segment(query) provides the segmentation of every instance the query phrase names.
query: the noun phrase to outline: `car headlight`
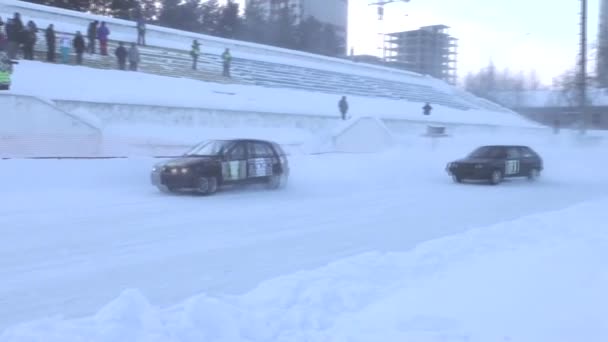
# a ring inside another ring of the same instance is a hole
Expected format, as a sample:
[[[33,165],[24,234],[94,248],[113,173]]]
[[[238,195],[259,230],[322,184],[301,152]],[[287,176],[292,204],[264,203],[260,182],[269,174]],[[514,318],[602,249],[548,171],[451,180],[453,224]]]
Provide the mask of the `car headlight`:
[[[171,168],[170,171],[172,174],[177,174],[179,170],[176,168]]]
[[[484,167],[484,165],[482,164],[476,164],[475,167],[476,169],[480,169]]]
[[[181,168],[180,171],[182,174],[185,174],[189,172],[189,169],[187,168]]]

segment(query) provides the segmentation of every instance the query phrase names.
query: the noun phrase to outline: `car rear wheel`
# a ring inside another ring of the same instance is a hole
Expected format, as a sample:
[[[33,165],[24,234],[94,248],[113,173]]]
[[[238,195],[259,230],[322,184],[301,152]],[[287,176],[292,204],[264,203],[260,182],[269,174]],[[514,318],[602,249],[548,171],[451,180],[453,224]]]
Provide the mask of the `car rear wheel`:
[[[502,182],[503,178],[503,173],[499,170],[494,170],[491,175],[490,178],[490,184],[495,185],[496,185]]]
[[[205,195],[209,195],[214,193],[217,192],[218,186],[217,178],[215,177],[201,177],[198,182],[197,191],[201,194]]]
[[[540,176],[540,172],[538,169],[534,168],[529,171],[528,178],[530,181],[534,181],[538,179]]]
[[[270,189],[279,189],[285,187],[285,186],[287,182],[287,176],[285,175],[273,175],[269,177],[268,178],[267,187]]]

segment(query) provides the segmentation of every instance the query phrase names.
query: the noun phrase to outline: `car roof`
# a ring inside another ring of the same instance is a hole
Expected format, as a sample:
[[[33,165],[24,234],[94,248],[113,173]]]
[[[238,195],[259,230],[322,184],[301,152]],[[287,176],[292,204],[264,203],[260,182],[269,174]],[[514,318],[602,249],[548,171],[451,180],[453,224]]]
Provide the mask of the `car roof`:
[[[229,138],[225,139],[208,139],[204,141],[211,141],[230,142],[257,142],[273,144],[275,143],[272,141],[259,139],[247,138]]]
[[[479,147],[483,147],[500,148],[513,148],[511,147],[520,148],[529,148],[528,146],[524,145],[484,145]]]

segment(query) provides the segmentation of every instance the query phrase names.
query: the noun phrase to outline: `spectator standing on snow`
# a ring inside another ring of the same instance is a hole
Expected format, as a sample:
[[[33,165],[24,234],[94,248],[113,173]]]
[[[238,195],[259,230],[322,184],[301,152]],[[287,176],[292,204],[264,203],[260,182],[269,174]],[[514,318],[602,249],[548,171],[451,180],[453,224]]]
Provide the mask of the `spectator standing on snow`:
[[[100,49],[101,55],[107,56],[108,54],[107,48],[108,38],[110,34],[110,31],[105,22],[101,22],[101,25],[97,31],[97,38],[99,39],[100,43]]]
[[[76,64],[78,65],[82,65],[83,61],[83,55],[86,49],[86,45],[85,40],[81,32],[79,31],[78,30],[72,42],[72,45],[76,54]]]
[[[50,62],[55,62],[56,48],[56,35],[53,24],[50,24],[47,28],[45,32],[45,36],[47,47],[47,61]]]
[[[232,57],[229,49],[227,48],[226,48],[221,57],[222,57],[223,65],[223,76],[226,77],[231,77],[230,74],[230,69]]]
[[[129,47],[128,53],[129,69],[132,71],[137,71],[138,69],[138,65],[140,61],[140,54],[137,45],[134,43],[132,43],[130,49]]]
[[[1,16],[0,18],[0,51],[5,51],[7,48],[7,39],[6,35],[4,31],[5,27],[5,24]]]
[[[37,40],[37,35],[38,29],[35,23],[31,20],[29,20],[25,29],[22,34],[22,38],[24,55],[24,59],[30,60],[34,60],[34,47]]]
[[[198,57],[199,59],[200,51],[200,45],[198,41],[197,40],[193,40],[190,53],[193,60],[192,69],[195,70],[197,69]]]
[[[3,51],[0,51],[0,90],[9,90],[11,83],[11,74],[13,70],[13,64],[18,63],[13,61],[9,58],[7,53]]]
[[[60,45],[61,59],[62,63],[67,64],[69,63],[69,58],[71,43],[70,45],[70,40],[65,36],[61,37]]]
[[[137,21],[138,44],[139,45],[145,46],[145,40],[146,24],[144,18],[140,15],[139,19]]]
[[[118,47],[116,48],[115,53],[116,58],[117,56],[118,66],[120,70],[125,70],[126,68],[126,62],[128,53],[125,47],[124,46],[123,42],[120,42]]]
[[[87,49],[90,54],[94,54],[95,52],[96,41],[97,37],[98,23],[97,19],[89,24],[87,31],[88,43]]]
[[[7,21],[6,25],[7,44],[8,58],[12,60],[12,59],[16,59],[18,50],[20,45],[22,32],[24,28],[21,18],[19,13],[15,13],[13,17]]]
[[[338,106],[341,113],[342,120],[346,120],[346,117],[348,110],[349,107],[346,98],[346,96],[342,96],[341,100],[339,102]]]
[[[426,115],[430,115],[430,114],[432,110],[432,106],[427,102],[423,108],[422,107],[423,111],[423,114]]]

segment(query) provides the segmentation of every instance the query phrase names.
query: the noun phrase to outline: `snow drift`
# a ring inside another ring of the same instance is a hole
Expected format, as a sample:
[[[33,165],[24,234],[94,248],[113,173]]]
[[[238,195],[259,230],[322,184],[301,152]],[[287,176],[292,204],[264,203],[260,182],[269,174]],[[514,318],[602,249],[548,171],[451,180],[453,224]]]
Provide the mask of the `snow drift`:
[[[608,337],[608,270],[605,265],[608,255],[608,235],[606,228],[608,199],[578,205],[559,211],[536,215],[424,243],[407,253],[370,253],[337,261],[319,269],[301,272],[267,281],[245,295],[215,297],[201,295],[169,308],[154,308],[138,290],[128,290],[92,317],[70,320],[54,317],[9,328],[0,337],[2,342],[39,341],[51,342],[152,341],[463,341],[565,341],[605,341]]]

